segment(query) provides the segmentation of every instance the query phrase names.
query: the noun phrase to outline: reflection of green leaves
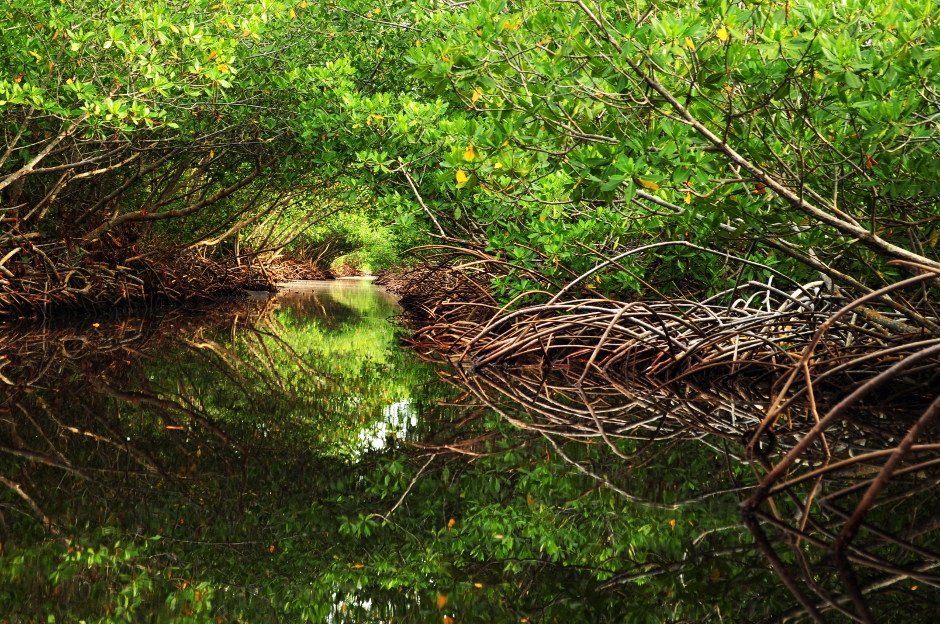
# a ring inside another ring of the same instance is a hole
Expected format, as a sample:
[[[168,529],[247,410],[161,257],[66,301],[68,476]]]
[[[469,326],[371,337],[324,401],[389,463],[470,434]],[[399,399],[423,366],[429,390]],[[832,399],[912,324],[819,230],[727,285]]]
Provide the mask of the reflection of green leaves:
[[[735,523],[736,499],[717,497],[694,509],[662,510],[629,504],[560,460],[542,438],[529,438],[501,418],[474,408],[426,413],[436,399],[450,397],[451,389],[436,382],[436,372],[397,348],[395,328],[383,320],[394,308],[386,297],[362,282],[336,282],[313,293],[280,298],[280,307],[261,316],[183,332],[180,339],[139,345],[145,358],[118,361],[106,352],[89,360],[98,385],[78,404],[68,388],[89,386],[85,370],[65,368],[64,393],[43,392],[44,409],[33,403],[27,413],[39,419],[56,414],[49,426],[69,443],[61,445],[71,466],[97,470],[95,480],[73,479],[50,467],[31,474],[31,493],[69,539],[72,553],[25,515],[9,516],[15,538],[4,543],[5,566],[0,566],[0,612],[24,619],[119,621],[155,615],[168,621],[265,621],[276,604],[278,616],[289,621],[429,620],[440,618],[436,598],[446,594],[448,611],[468,622],[516,621],[537,617],[583,621],[643,621],[652,614],[675,616],[672,600],[664,607],[662,596],[671,591],[689,617],[704,617],[717,605],[723,613],[739,593],[709,582],[708,551],[740,542],[735,531],[720,531],[693,548],[692,541],[709,530]],[[715,457],[706,447],[682,447],[630,475],[636,495],[666,502],[689,495],[685,482],[711,489]],[[422,417],[407,433],[416,441],[446,443],[471,437],[474,460],[395,445],[367,453],[371,438],[388,433],[383,427],[401,415]],[[597,444],[567,447],[569,456],[607,474],[617,474],[619,462]],[[639,575],[626,595],[596,589],[619,574]],[[745,553],[722,563],[722,578],[733,578],[749,560]],[[0,453],[0,474],[19,474],[21,458]],[[761,600],[773,607],[773,589],[761,588]],[[682,566],[686,580],[680,582],[667,566]],[[8,489],[2,502],[23,505]],[[62,433],[62,421],[84,434]],[[41,600],[59,588],[57,601]],[[118,444],[104,444],[84,431]],[[105,617],[101,604],[114,606]],[[520,596],[519,585],[533,588]]]
[[[366,282],[339,280],[321,285],[315,291],[283,295],[280,309],[273,313],[259,331],[247,332],[230,344],[223,343],[225,350],[203,350],[200,358],[176,357],[156,364],[152,375],[156,380],[186,377],[199,389],[199,401],[211,415],[223,422],[239,422],[247,428],[258,422],[301,437],[295,442],[308,445],[309,451],[351,458],[369,447],[378,423],[393,420],[415,399],[414,388],[422,385],[431,373],[429,368],[398,348],[396,328],[387,320],[397,309],[389,296]],[[217,376],[219,365],[236,367],[239,376]],[[163,392],[173,392],[173,387],[156,382]]]

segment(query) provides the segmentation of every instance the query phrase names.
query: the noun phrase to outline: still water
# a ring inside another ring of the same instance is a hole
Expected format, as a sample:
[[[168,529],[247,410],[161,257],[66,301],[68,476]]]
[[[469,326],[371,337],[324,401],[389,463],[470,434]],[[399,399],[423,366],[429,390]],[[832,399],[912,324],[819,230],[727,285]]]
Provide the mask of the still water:
[[[391,319],[398,311],[395,298],[364,280],[289,283],[276,297],[259,296],[206,310],[168,310],[3,329],[0,342],[0,622],[766,622],[809,619],[741,520],[737,505],[751,473],[715,445],[673,440],[642,462],[627,463],[596,445],[541,435],[485,407],[444,368],[420,361],[399,343],[404,332]],[[907,622],[930,621],[937,590],[881,567],[882,585],[865,592],[879,618],[905,608]],[[809,562],[809,581],[837,593],[835,567],[822,556]],[[838,596],[818,610],[825,621],[849,621]],[[807,553],[778,548],[783,564],[799,567]]]

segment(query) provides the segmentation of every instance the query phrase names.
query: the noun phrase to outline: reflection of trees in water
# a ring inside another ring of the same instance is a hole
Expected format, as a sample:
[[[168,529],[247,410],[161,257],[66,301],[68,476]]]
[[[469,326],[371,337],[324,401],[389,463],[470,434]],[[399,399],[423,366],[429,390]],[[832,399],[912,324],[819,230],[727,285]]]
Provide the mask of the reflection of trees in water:
[[[385,357],[356,349],[345,357],[337,356],[339,336],[294,315],[273,311],[267,302],[199,316],[168,315],[160,321],[101,321],[97,327],[63,327],[3,337],[10,356],[2,371],[11,382],[0,427],[5,553],[21,562],[6,568],[0,604],[15,617],[39,617],[47,607],[61,618],[86,619],[131,599],[136,613],[205,614],[210,596],[213,616],[266,618],[291,616],[352,621],[389,619],[423,621],[459,611],[464,622],[570,618],[592,621],[622,621],[624,613],[669,612],[678,595],[684,596],[686,612],[708,613],[725,592],[748,549],[706,536],[699,541],[694,566],[680,546],[687,523],[670,527],[671,509],[640,515],[596,490],[589,480],[558,468],[545,444],[490,423],[469,438],[464,435],[486,415],[460,399],[433,418],[427,410],[444,387],[428,383],[431,370],[411,364],[404,353]],[[404,398],[421,414],[414,448],[395,445],[383,454],[349,455],[348,442],[362,443],[363,414],[381,414]],[[762,606],[754,601],[738,610],[757,614]],[[39,532],[35,517],[45,522],[51,535]],[[650,483],[650,490],[668,489],[668,482]],[[448,596],[446,609],[438,609],[438,595]],[[366,325],[348,331],[369,333]]]
[[[331,334],[318,314],[290,328],[298,312],[288,318],[274,314],[279,302],[270,300],[237,305],[207,313],[171,312],[160,318],[105,320],[89,325],[14,329],[3,336],[4,354],[0,369],[6,388],[3,410],[7,444],[4,450],[31,463],[61,469],[93,484],[101,481],[95,474],[121,472],[123,479],[154,479],[171,483],[192,479],[186,457],[210,452],[221,453],[238,464],[273,450],[265,440],[278,437],[279,450],[297,450],[298,445],[322,444],[322,439],[333,434],[357,441],[360,426],[403,396],[415,375],[401,358],[395,376],[366,385],[361,379],[345,388],[347,365],[355,377],[383,367],[368,365],[377,357],[360,353],[324,362],[315,345],[286,339],[321,327],[320,338]],[[379,320],[385,334],[371,333],[373,352],[385,353],[394,337],[393,329]],[[349,308],[320,293],[315,299],[333,310]],[[347,432],[328,432],[322,425],[345,425]],[[242,471],[238,465],[226,465],[226,470]]]
[[[834,558],[831,546],[891,450],[911,420],[900,411],[887,420],[879,403],[827,433],[832,459],[809,452],[771,489],[768,500],[745,519],[755,539],[745,539],[737,506],[778,458],[790,450],[812,423],[795,419],[751,451],[745,445],[762,416],[760,392],[732,383],[659,387],[650,379],[609,382],[581,376],[577,357],[542,366],[483,367],[453,374],[466,393],[432,415],[427,409],[444,390],[427,382],[432,373],[386,352],[394,337],[387,325],[326,325],[285,305],[279,312],[262,302],[204,316],[169,315],[161,322],[104,320],[99,326],[5,335],[3,374],[9,382],[0,420],[4,531],[6,551],[33,556],[31,573],[47,579],[67,561],[69,547],[121,543],[117,551],[137,553],[126,563],[111,558],[62,574],[58,590],[74,613],[113,601],[141,578],[152,585],[136,612],[202,613],[192,587],[213,598],[213,615],[298,616],[306,604],[311,619],[439,619],[442,612],[463,614],[462,621],[554,620],[619,621],[631,617],[772,621],[783,612],[795,619],[864,619],[867,607],[875,620],[903,604],[911,621],[929,621],[936,559],[935,448],[918,441],[866,514],[857,536]],[[404,397],[421,414],[413,445],[375,454],[349,452],[366,429]],[[52,582],[17,578],[14,603],[22,610],[53,590]],[[47,541],[24,514],[44,519],[60,541]],[[438,610],[437,595],[447,595],[446,608]]]
[[[364,287],[364,280],[341,280],[326,282],[318,282],[313,284],[302,282],[291,283],[289,291],[290,296],[282,302],[282,305],[300,317],[309,319],[314,318],[327,329],[338,329],[344,324],[359,323],[366,319],[382,319],[397,313],[397,308],[392,297],[381,291]]]
[[[192,398],[191,385],[182,378],[175,396],[159,392],[149,378],[146,364],[167,351],[180,351],[180,334],[188,334],[206,322],[231,323],[236,318],[192,316],[172,312],[163,318],[104,320],[93,325],[14,330],[4,334],[6,389],[2,435],[6,456],[23,460],[12,465],[15,478],[7,472],[6,478],[17,487],[20,497],[36,510],[67,503],[68,498],[40,486],[64,473],[72,478],[62,489],[89,488],[106,516],[112,501],[138,495],[149,487],[167,486],[185,495],[191,478],[188,457],[197,450],[189,442],[191,434],[218,439],[218,447],[232,447],[235,441]],[[57,533],[58,513],[42,514]],[[263,314],[263,308],[241,310],[256,319]]]
[[[21,553],[41,576],[71,577],[73,583],[33,583],[9,568],[2,585],[25,587],[22,598],[0,592],[1,611],[26,616],[44,591],[71,592],[79,601],[109,565],[126,575],[138,568],[167,591],[180,588],[162,573],[171,567],[186,568],[187,560],[176,546],[123,566],[107,557],[73,578],[60,569],[92,526],[122,533],[119,540],[143,553],[147,535],[191,543],[200,566],[212,567],[213,549],[237,554],[238,570],[226,563],[234,586],[263,571],[273,545],[316,537],[314,527],[269,526],[283,504],[287,516],[312,507],[319,495],[335,496],[334,489],[356,490],[349,454],[361,442],[359,432],[392,405],[405,399],[420,407],[426,403],[419,390],[427,367],[400,355],[386,353],[395,340],[394,329],[381,318],[332,331],[317,319],[276,311],[277,305],[264,300],[199,314],[169,313],[162,318],[107,320],[85,325],[12,330],[2,335],[4,399],[0,411],[0,528],[6,553]],[[356,336],[361,330],[372,343],[342,357],[336,356],[343,331]],[[37,518],[57,541],[44,542],[30,517]],[[336,516],[319,509],[321,517],[335,527]],[[101,605],[89,600],[84,611],[95,612]],[[118,587],[124,582],[110,577],[107,582]]]
[[[853,408],[848,417],[825,429],[816,445],[800,444],[817,430],[816,421],[789,417],[761,436],[758,446],[749,445],[765,416],[768,399],[759,386],[738,388],[728,384],[709,385],[691,375],[687,384],[664,384],[656,378],[592,374],[588,349],[559,345],[543,334],[548,363],[532,360],[463,369],[455,381],[518,428],[543,436],[559,455],[604,486],[641,505],[694,507],[713,496],[747,505],[779,464],[796,454],[790,469],[771,481],[760,507],[746,507],[744,519],[756,546],[801,606],[786,612],[786,618],[827,621],[831,613],[855,621],[877,621],[903,607],[913,621],[930,621],[938,595],[938,505],[936,489],[939,446],[926,424],[938,402],[922,401],[900,381],[905,403],[890,411],[884,394]],[[695,467],[684,475],[694,487],[694,493],[682,501],[664,500],[659,492],[642,493],[636,486],[635,471],[662,464],[664,458],[678,451]],[[578,459],[575,441],[606,449],[612,463],[599,470],[594,460]],[[822,419],[842,403],[816,396]],[[714,452],[704,453],[689,446],[691,441]],[[748,474],[735,469],[748,465]],[[896,461],[887,474],[885,464]],[[921,393],[931,385],[919,385]]]

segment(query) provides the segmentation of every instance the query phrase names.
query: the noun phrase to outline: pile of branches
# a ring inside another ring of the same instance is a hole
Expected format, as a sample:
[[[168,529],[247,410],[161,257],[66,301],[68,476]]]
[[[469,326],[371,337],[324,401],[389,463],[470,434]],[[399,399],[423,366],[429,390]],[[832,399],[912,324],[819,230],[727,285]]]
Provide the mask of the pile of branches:
[[[284,270],[272,271],[263,262],[249,258],[214,257],[192,249],[170,250],[122,260],[111,255],[99,257],[94,254],[75,254],[58,245],[36,246],[11,249],[0,261],[0,320],[44,317],[63,311],[87,311],[107,309],[117,306],[132,307],[143,302],[183,303],[214,300],[246,290],[275,290],[275,283],[294,270],[289,264]]]
[[[278,258],[262,265],[263,272],[276,282],[283,282],[305,280],[325,280],[334,278],[333,274],[311,262],[294,258]]]
[[[342,263],[332,268],[333,274],[337,277],[357,277],[365,275],[362,270],[353,264],[347,263]]]
[[[460,384],[519,428],[545,436],[560,453],[569,441],[602,444],[629,466],[640,465],[690,439],[709,445],[734,465],[750,465],[755,479],[735,492],[756,543],[801,605],[790,616],[824,622],[828,610],[862,623],[876,619],[866,597],[905,580],[940,587],[936,490],[940,475],[940,432],[934,423],[940,408],[940,330],[930,302],[940,272],[925,266],[906,264],[914,275],[880,290],[856,295],[821,281],[807,284],[789,283],[781,273],[765,283],[751,281],[702,301],[667,299],[625,302],[603,297],[582,286],[597,272],[612,266],[606,261],[562,287],[520,298],[524,305],[499,306],[487,292],[492,279],[516,270],[480,253],[437,249],[433,261],[395,280],[414,330],[413,344],[426,358],[453,363]],[[630,490],[570,459],[577,468],[633,501]],[[791,551],[787,566],[778,552],[781,548]],[[729,468],[728,485],[739,483]]]
[[[205,326],[226,327],[237,322],[251,327],[268,315],[275,305],[273,300],[240,299],[227,301],[225,305],[213,305],[187,307],[167,306],[155,314],[148,311],[138,314],[112,308],[108,314],[98,314],[91,320],[75,323],[73,319],[49,319],[41,327],[34,323],[8,323],[0,334],[0,391],[8,402],[15,397],[42,387],[57,387],[68,374],[77,371],[92,375],[103,373],[103,366],[114,374],[117,363],[138,357],[145,350],[164,348],[166,342],[177,340],[180,334],[191,334]]]
[[[413,268],[379,274],[374,283],[399,296],[405,324],[419,331],[410,339],[413,346],[429,354],[449,354],[465,339],[468,332],[488,322],[501,309],[492,289],[493,278],[513,272],[542,282],[545,278],[536,272],[497,259],[479,249],[446,245],[430,245],[412,250],[416,255],[420,254],[424,260]],[[427,343],[422,342],[423,337],[427,337]]]
[[[485,372],[530,369],[559,376],[575,391],[593,386],[611,389],[613,409],[658,397],[687,404],[713,400],[718,413],[709,408],[709,423],[719,419],[722,425],[712,427],[690,412],[685,419],[714,433],[768,435],[784,421],[796,440],[815,424],[821,411],[857,389],[853,407],[877,418],[889,405],[893,420],[915,419],[932,399],[940,365],[940,328],[927,310],[887,309],[882,303],[891,292],[930,283],[940,275],[930,268],[883,290],[856,298],[821,281],[805,284],[791,283],[779,272],[768,283],[749,282],[701,301],[669,299],[620,302],[578,286],[605,266],[601,264],[561,288],[528,293],[503,306],[491,294],[492,279],[517,269],[479,252],[436,247],[431,261],[405,273],[381,277],[378,282],[400,295],[406,322],[415,329],[411,344],[430,357],[453,362],[471,378]],[[657,424],[659,432],[686,427],[688,423]],[[564,420],[568,408],[559,408]]]

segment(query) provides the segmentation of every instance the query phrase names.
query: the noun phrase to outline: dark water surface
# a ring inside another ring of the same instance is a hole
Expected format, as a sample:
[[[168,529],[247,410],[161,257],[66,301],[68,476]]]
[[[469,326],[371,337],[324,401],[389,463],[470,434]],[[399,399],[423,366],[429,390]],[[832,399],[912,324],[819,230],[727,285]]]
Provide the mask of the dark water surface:
[[[167,311],[146,316],[114,316],[0,331],[0,622],[731,622],[812,621],[782,581],[737,510],[741,495],[753,478],[719,443],[671,440],[641,462],[629,462],[583,440],[554,439],[515,426],[448,381],[451,372],[422,362],[398,344],[401,330],[388,319],[399,311],[394,298],[363,280],[292,283],[275,298],[258,297],[201,311]],[[929,578],[935,531],[921,558],[884,569],[885,553],[856,552],[848,565],[861,601],[873,603],[872,622],[905,610],[905,622],[931,621],[937,593]],[[782,566],[808,572],[798,583],[813,583],[835,597],[817,609],[824,621],[853,621],[841,563],[789,547],[768,528],[761,539],[774,542]],[[929,518],[937,506],[922,497],[918,512],[899,499],[895,511]],[[912,581],[905,566],[921,565]]]

